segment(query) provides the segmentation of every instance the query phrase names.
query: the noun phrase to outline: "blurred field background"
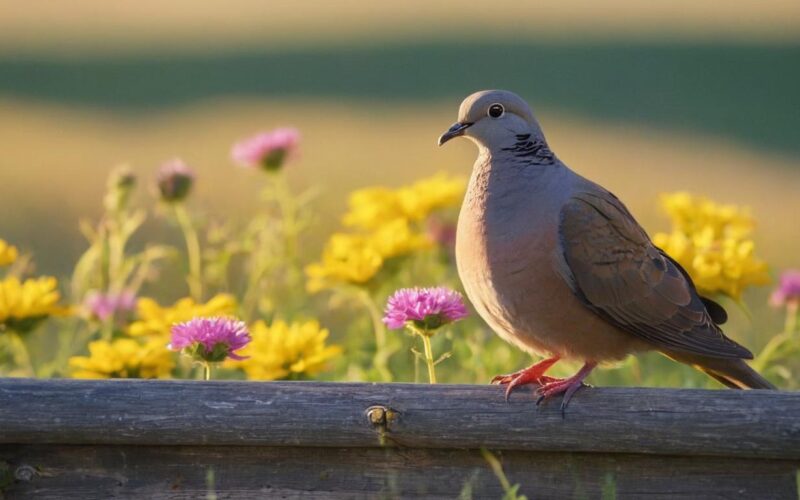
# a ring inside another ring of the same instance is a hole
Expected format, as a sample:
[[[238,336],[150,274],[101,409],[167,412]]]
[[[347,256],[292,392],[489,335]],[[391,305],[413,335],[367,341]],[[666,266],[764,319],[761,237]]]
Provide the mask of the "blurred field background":
[[[193,204],[209,214],[246,214],[257,198],[256,174],[235,168],[228,157],[231,143],[250,132],[282,125],[296,125],[303,134],[302,158],[288,174],[296,186],[321,185],[319,239],[306,253],[315,256],[353,188],[376,184],[395,186],[440,170],[467,174],[476,154],[471,144],[456,141],[439,150],[436,137],[454,121],[460,99],[479,88],[506,88],[525,96],[537,111],[554,150],[569,166],[608,187],[623,199],[651,233],[668,227],[657,207],[658,193],[686,189],[721,201],[749,205],[759,224],[755,234],[759,254],[771,264],[775,276],[783,268],[800,266],[800,233],[796,219],[800,203],[800,1],[784,0],[639,2],[574,0],[547,4],[495,0],[490,6],[468,2],[265,2],[238,0],[221,3],[75,0],[70,2],[1,2],[0,13],[0,236],[34,255],[39,272],[65,278],[86,244],[78,230],[78,218],[98,216],[107,171],[122,162],[148,177],[161,162],[178,154],[194,167],[200,175]],[[781,326],[782,316],[766,309],[767,288],[748,293],[753,319],[735,310],[731,333],[756,350]],[[172,239],[153,224],[142,237]]]

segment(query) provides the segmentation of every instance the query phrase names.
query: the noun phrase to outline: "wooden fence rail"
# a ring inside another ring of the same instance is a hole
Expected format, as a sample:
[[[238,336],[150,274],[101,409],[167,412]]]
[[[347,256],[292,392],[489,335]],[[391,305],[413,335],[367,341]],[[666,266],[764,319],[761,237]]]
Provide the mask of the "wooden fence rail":
[[[197,498],[214,491],[218,498],[385,498],[404,497],[445,498],[501,498],[502,487],[479,451],[483,448],[496,452],[510,480],[531,498],[638,498],[648,493],[667,498],[796,498],[800,463],[800,392],[594,388],[580,390],[563,415],[557,401],[537,407],[529,390],[520,390],[506,403],[499,388],[491,386],[277,382],[273,383],[121,380],[103,381],[0,379],[0,498],[155,498]]]

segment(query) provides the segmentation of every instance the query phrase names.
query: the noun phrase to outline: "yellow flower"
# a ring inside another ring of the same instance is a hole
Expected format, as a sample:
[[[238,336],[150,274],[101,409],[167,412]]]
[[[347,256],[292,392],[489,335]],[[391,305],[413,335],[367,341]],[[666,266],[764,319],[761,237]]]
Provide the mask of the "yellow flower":
[[[692,239],[680,231],[675,230],[670,233],[656,233],[653,237],[653,243],[660,248],[676,261],[682,265],[687,271],[691,268],[691,264],[694,258],[695,250]]]
[[[110,341],[100,340],[89,343],[89,356],[77,356],[69,358],[69,366],[73,378],[101,379],[106,378],[165,378],[169,376],[175,364],[173,356],[164,343],[156,340],[142,344],[136,340],[123,338]]]
[[[370,187],[355,191],[349,196],[349,209],[342,220],[346,226],[357,227],[367,230],[375,230],[398,219],[405,219],[413,222],[425,219],[432,211],[458,205],[464,194],[466,183],[464,177],[453,177],[443,172],[429,178],[420,180],[413,184],[394,190],[384,187]]]
[[[0,239],[0,267],[6,266],[12,264],[17,260],[18,256],[18,252],[17,248],[9,244],[5,240]]]
[[[307,288],[309,292],[314,293],[337,283],[365,284],[378,273],[387,259],[408,254],[420,249],[429,248],[432,244],[428,236],[414,231],[406,219],[395,219],[372,233],[364,234],[334,233],[325,245],[321,261],[307,266],[305,270],[308,279]]]
[[[756,224],[747,207],[741,207],[731,204],[719,204],[707,198],[699,196],[694,196],[686,192],[677,192],[669,194],[661,194],[661,205],[672,220],[673,228],[690,235],[709,229],[713,232],[713,238],[733,237],[739,238],[748,236]]]
[[[22,331],[28,331],[41,320],[52,315],[63,315],[68,313],[69,309],[59,304],[60,294],[57,288],[57,280],[52,277],[41,277],[33,279],[28,279],[21,283],[17,277],[8,277],[0,282],[0,326],[4,326]]]
[[[324,249],[321,260],[306,267],[307,289],[313,293],[337,283],[365,284],[378,273],[386,260],[431,247],[433,242],[427,234],[419,231],[417,222],[425,219],[432,211],[459,204],[466,186],[464,178],[449,176],[443,172],[396,190],[384,187],[371,187],[355,191],[350,195],[348,212],[343,217],[344,225],[358,228],[364,232],[359,234],[337,233],[331,236]]]
[[[384,187],[370,187],[354,191],[350,196],[348,201],[349,211],[344,215],[343,220],[344,225],[370,230],[376,229],[386,222],[405,217],[397,194],[394,190]]]
[[[237,306],[236,299],[228,294],[219,294],[203,304],[199,304],[190,298],[182,298],[170,307],[162,307],[151,298],[140,298],[137,303],[137,312],[138,320],[130,325],[128,333],[133,336],[141,336],[146,335],[160,337],[162,340],[170,336],[170,329],[174,324],[184,322],[196,317],[230,316],[234,314]]]
[[[276,321],[269,327],[262,321],[255,322],[250,329],[252,342],[239,352],[244,356],[249,356],[246,360],[233,362],[226,361],[225,365],[231,368],[241,368],[247,375],[248,380],[274,380],[300,376],[313,376],[324,370],[331,359],[341,354],[342,348],[336,345],[326,345],[326,340],[329,334],[328,330],[320,327],[319,322],[313,321],[287,323],[283,321]]]
[[[414,221],[426,218],[432,211],[448,207],[457,206],[463,198],[466,187],[466,179],[459,176],[455,177],[442,172],[431,177],[420,180],[409,187],[398,189],[398,198],[404,214],[407,218]]]
[[[316,292],[328,286],[333,282],[341,282],[357,284],[363,284],[370,280],[380,269],[383,263],[383,257],[370,239],[366,236],[341,233],[334,233],[328,241],[323,251],[321,262],[312,264],[306,267],[306,273],[309,279],[307,287],[310,292]]]
[[[382,258],[386,259],[411,253],[417,250],[428,248],[432,246],[432,242],[429,237],[425,234],[415,232],[411,227],[407,219],[396,219],[384,225],[369,236],[369,243],[375,248]]]
[[[701,293],[708,294],[721,293],[739,301],[746,286],[763,285],[770,282],[766,263],[755,256],[753,240],[748,237],[754,226],[754,221],[747,211],[734,205],[719,205],[705,198],[693,197],[686,192],[662,196],[662,204],[672,218],[673,228],[670,233],[657,233],[652,240],[687,270]]]

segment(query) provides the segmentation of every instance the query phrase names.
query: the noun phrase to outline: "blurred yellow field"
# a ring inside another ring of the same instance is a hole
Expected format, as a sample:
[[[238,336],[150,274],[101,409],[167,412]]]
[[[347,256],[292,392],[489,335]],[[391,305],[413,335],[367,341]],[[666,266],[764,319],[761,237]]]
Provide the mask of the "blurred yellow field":
[[[244,0],[199,3],[186,0],[164,2],[155,0],[112,2],[97,0],[37,3],[2,0],[0,4],[0,52],[19,50],[94,53],[131,48],[170,46],[196,50],[257,43],[272,45],[326,43],[449,36],[470,41],[488,35],[508,36],[514,32],[514,39],[571,39],[575,37],[670,37],[776,40],[796,40],[800,31],[800,4],[792,0],[738,0],[722,4],[713,0],[677,0],[670,2],[643,2],[635,0],[615,0],[598,3],[591,0],[572,0],[554,3],[495,0],[488,9],[485,3],[454,0],[435,2],[416,0],[403,2],[307,1],[299,9],[296,2]]]
[[[302,160],[292,167],[291,178],[298,185],[319,185],[325,190],[320,201],[322,212],[333,218],[343,210],[347,192],[357,187],[376,184],[395,186],[440,170],[467,175],[474,156],[473,147],[465,142],[438,149],[435,138],[455,119],[454,105],[392,107],[375,103],[349,107],[329,102],[253,101],[216,102],[168,113],[139,116],[85,111],[10,101],[0,102],[0,135],[9,146],[0,159],[0,205],[7,215],[0,224],[3,234],[39,254],[57,246],[63,249],[66,263],[80,250],[77,219],[97,213],[107,171],[116,164],[127,163],[145,177],[152,176],[159,163],[180,155],[198,170],[197,202],[212,212],[242,212],[251,207],[258,188],[259,176],[234,167],[228,154],[234,140],[253,131],[283,125],[296,125],[303,133]],[[745,149],[718,139],[615,124],[592,122],[544,112],[539,113],[555,152],[574,169],[616,191],[650,231],[665,227],[666,221],[658,212],[657,195],[665,191],[688,190],[705,194],[718,200],[751,206],[759,224],[757,235],[760,253],[777,268],[793,265],[800,250],[793,214],[800,209],[795,187],[800,184],[800,161]],[[66,269],[43,269],[50,272],[62,272]],[[52,230],[40,231],[43,223]]]

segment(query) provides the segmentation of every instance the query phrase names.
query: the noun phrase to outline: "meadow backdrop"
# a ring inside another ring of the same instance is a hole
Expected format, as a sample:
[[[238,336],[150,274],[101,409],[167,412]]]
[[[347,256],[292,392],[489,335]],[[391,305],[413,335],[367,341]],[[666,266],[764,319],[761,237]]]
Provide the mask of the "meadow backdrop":
[[[107,2],[87,0],[53,4],[0,1],[0,237],[31,256],[37,275],[55,275],[66,292],[75,262],[88,248],[77,221],[99,219],[108,173],[119,164],[127,164],[140,178],[135,200],[151,214],[130,244],[135,248],[153,240],[181,248],[181,235],[160,214],[152,187],[159,164],[179,155],[197,172],[188,206],[201,218],[240,220],[256,217],[263,180],[260,173],[235,167],[229,154],[232,143],[258,130],[294,126],[302,133],[301,155],[284,169],[292,190],[320,189],[313,203],[315,216],[297,251],[298,262],[314,262],[345,211],[349,192],[367,186],[399,187],[441,172],[466,176],[474,159],[475,147],[462,140],[437,149],[436,138],[454,121],[461,98],[478,89],[503,88],[518,92],[532,104],[557,155],[575,170],[603,184],[621,197],[650,233],[669,230],[669,220],[659,207],[660,193],[685,190],[749,208],[758,223],[752,236],[775,281],[783,269],[800,267],[800,237],[796,216],[800,209],[800,5],[795,1],[734,1],[721,8],[717,2],[678,1],[655,5],[628,0],[603,3],[576,0],[545,6],[498,0],[490,11],[467,2],[303,2],[261,2],[245,0],[199,5],[192,2]],[[749,288],[744,298],[750,312],[726,302],[733,316],[725,331],[757,352],[783,328],[784,316],[767,305],[771,286]],[[168,264],[141,293],[169,305],[186,293],[178,261]],[[315,314],[331,331],[330,341],[358,350],[356,342],[344,340],[351,310],[342,310],[313,297]],[[688,370],[653,358],[659,374],[636,381],[648,385],[705,385]],[[468,365],[446,359],[454,367],[445,376],[447,381],[472,382],[495,373],[455,368]],[[528,360],[504,350],[491,367],[510,372]],[[340,364],[323,378],[370,378]],[[41,330],[31,344],[35,352],[47,353],[49,333]],[[609,375],[607,382],[631,383]]]

